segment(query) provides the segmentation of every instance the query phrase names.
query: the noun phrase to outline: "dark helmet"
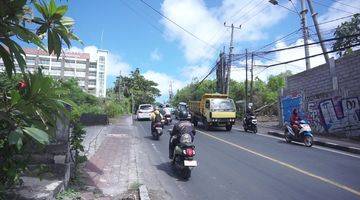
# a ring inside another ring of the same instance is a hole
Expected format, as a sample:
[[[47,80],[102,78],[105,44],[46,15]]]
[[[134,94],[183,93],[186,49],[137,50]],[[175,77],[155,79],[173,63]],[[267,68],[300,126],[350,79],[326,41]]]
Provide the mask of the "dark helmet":
[[[185,120],[188,120],[189,118],[188,119],[189,114],[188,110],[180,110],[179,113],[179,117],[178,115],[179,120],[183,120],[181,121]]]

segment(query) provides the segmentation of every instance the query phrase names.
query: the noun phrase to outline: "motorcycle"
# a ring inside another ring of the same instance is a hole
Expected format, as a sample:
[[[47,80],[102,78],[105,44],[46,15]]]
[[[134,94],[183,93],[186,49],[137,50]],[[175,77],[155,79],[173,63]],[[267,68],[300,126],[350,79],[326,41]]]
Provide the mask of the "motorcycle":
[[[251,117],[250,115],[248,120],[246,117],[243,119],[243,123],[244,131],[247,132],[249,130],[253,132],[253,133],[257,133],[257,121],[256,117],[252,115]]]
[[[171,124],[172,120],[172,118],[170,114],[165,114],[164,118],[165,120],[165,124],[167,125]]]
[[[198,165],[197,160],[194,159],[195,153],[195,147],[192,142],[192,139],[190,134],[184,133],[186,134],[181,135],[180,140],[180,142],[178,143],[174,149],[174,154],[172,161],[172,163],[175,168],[180,174],[181,177],[185,179],[189,179],[191,176],[191,170],[197,166]],[[173,130],[169,130],[169,134],[171,131]]]
[[[155,140],[159,140],[159,138],[163,133],[163,126],[164,120],[160,121],[162,122],[158,122],[154,124],[154,127],[152,131],[152,135]]]
[[[311,147],[313,144],[313,136],[311,128],[308,123],[304,120],[301,120],[299,123],[299,127],[300,129],[299,134],[295,134],[290,124],[288,123],[287,122],[284,134],[285,140],[287,143],[291,143],[293,141],[302,142],[304,143],[306,147]]]

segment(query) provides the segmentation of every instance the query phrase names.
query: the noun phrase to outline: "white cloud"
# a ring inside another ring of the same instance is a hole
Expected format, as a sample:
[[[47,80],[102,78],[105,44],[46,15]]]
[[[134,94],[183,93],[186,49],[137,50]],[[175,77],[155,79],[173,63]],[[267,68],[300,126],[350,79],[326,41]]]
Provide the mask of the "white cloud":
[[[216,51],[213,47],[218,47],[225,42],[228,42],[229,33],[223,25],[224,21],[231,22],[229,19],[233,19],[240,18],[233,23],[238,24],[247,22],[241,29],[234,34],[235,42],[258,40],[267,37],[263,30],[277,23],[286,16],[287,12],[285,9],[279,9],[274,6],[268,5],[269,3],[265,1],[261,4],[257,4],[259,1],[250,4],[246,11],[252,10],[252,12],[243,12],[239,10],[252,0],[241,1],[237,0],[224,0],[221,6],[210,9],[206,6],[203,0],[165,0],[162,5],[162,10],[165,15],[210,45],[207,45],[191,36],[170,22],[164,19],[160,20],[165,25],[166,37],[180,42],[180,48],[183,49],[186,59],[191,63],[202,62],[213,57]],[[262,10],[256,17],[252,18],[252,15]],[[261,9],[266,8],[265,11]],[[234,12],[236,16],[234,17]]]
[[[129,74],[131,70],[131,66],[122,59],[119,55],[109,52],[108,58],[108,62],[107,75],[111,75],[116,76],[121,72],[121,74],[125,75]],[[97,47],[92,45],[93,46],[87,46],[82,49],[77,47],[72,47],[68,50],[70,51],[75,52],[82,52],[89,53],[90,55],[90,60],[96,60],[96,54],[98,49]]]
[[[204,77],[210,71],[210,67],[206,65],[191,65],[193,66],[189,66],[182,68],[181,73],[183,77],[184,77],[187,82],[197,78],[198,79],[200,79]]]
[[[151,60],[156,61],[160,61],[162,59],[162,55],[157,48],[153,50],[150,54],[150,56]]]
[[[325,22],[351,15],[351,13],[359,13],[360,3],[360,1],[348,0],[339,0],[341,1],[335,2],[331,5],[329,6],[332,8],[328,8],[325,14],[319,16],[319,23]],[[335,28],[343,22],[347,21],[351,18],[349,17],[350,18],[346,18],[329,23],[319,25],[322,30],[327,30]],[[352,6],[346,6],[343,4],[350,5]]]
[[[158,84],[157,88],[160,90],[162,96],[161,99],[163,100],[167,100],[166,97],[168,97],[168,93],[169,89],[170,81],[172,82],[173,91],[174,93],[179,89],[183,88],[186,85],[185,82],[183,82],[165,73],[156,72],[151,70],[147,71],[143,74],[146,79],[151,80]]]

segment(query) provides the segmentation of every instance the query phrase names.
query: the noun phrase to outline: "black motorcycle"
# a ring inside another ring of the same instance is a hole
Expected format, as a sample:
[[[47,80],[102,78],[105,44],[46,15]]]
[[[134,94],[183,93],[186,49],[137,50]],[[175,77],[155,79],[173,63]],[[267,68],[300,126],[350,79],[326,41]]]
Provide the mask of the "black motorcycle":
[[[181,135],[180,140],[180,141],[176,146],[174,149],[174,154],[172,161],[172,163],[177,171],[179,172],[181,177],[185,179],[189,179],[191,176],[191,170],[198,165],[196,160],[194,159],[195,153],[195,146],[193,145],[191,135],[186,133],[186,134]],[[169,130],[170,134],[171,130]]]
[[[253,116],[248,116],[246,119],[246,116],[243,120],[243,124],[244,130],[246,133],[248,130],[254,132],[252,133],[257,133],[257,121],[256,117],[252,115]]]
[[[154,126],[152,130],[152,135],[155,140],[159,140],[159,138],[163,133],[163,122],[158,122],[153,125]]]

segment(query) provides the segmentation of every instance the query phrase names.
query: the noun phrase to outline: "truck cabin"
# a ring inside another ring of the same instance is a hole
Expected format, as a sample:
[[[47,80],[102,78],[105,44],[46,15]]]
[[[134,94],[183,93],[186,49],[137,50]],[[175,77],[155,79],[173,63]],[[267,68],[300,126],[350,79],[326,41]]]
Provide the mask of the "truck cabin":
[[[216,98],[210,98],[205,101],[205,107],[206,109],[210,109],[212,111],[220,111],[235,112],[236,108],[234,103],[232,99]]]

